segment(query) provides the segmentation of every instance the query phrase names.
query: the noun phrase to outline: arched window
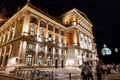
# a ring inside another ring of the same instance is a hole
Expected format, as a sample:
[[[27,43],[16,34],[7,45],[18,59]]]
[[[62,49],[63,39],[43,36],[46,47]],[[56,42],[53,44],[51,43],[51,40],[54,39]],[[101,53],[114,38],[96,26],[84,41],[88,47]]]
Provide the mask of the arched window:
[[[40,27],[42,27],[46,28],[46,23],[44,21],[40,21]]]
[[[48,30],[53,31],[53,26],[49,24],[48,26]]]
[[[37,18],[33,17],[31,17],[30,23],[33,23],[37,25],[38,21],[37,23]]]

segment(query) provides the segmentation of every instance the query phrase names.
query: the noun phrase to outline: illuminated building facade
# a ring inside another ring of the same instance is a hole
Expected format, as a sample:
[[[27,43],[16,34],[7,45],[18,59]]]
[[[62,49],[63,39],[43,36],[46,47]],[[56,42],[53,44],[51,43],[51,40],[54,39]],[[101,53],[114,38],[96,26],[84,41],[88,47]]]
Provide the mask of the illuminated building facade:
[[[5,24],[0,27],[0,66],[1,70],[3,70],[8,66],[13,66],[15,61],[16,62],[18,66],[30,66],[53,67],[58,68],[56,67],[73,66],[77,66],[81,65],[85,61],[90,61],[98,59],[97,55],[96,44],[95,44],[93,35],[92,30],[92,24],[89,20],[85,14],[76,9],[75,8],[65,13],[56,19],[47,14],[28,3],[24,6],[24,7],[11,17]]]

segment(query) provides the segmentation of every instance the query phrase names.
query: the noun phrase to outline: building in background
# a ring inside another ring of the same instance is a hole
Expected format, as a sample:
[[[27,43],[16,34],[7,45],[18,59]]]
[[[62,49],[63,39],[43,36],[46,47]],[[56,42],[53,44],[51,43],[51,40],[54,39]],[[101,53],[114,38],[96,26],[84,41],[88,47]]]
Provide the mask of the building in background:
[[[95,60],[99,59],[98,58],[97,56],[96,43],[94,42],[94,38],[92,30],[92,24],[85,14],[82,12],[76,9],[75,8],[65,13],[59,17],[58,18],[54,18],[29,3],[27,3],[24,7],[11,17],[5,24],[0,27],[0,69],[4,71],[6,67],[15,66],[16,63],[19,68],[20,66],[25,67],[29,66],[36,67],[56,67],[54,68],[69,66],[75,66],[77,67],[83,64],[83,62],[88,61],[92,63],[90,64],[95,64]]]

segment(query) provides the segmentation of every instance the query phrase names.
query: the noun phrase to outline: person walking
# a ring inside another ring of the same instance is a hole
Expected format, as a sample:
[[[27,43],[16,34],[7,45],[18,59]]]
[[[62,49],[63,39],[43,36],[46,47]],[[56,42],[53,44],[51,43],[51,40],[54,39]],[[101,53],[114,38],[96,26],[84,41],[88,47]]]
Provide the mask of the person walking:
[[[90,69],[87,62],[84,62],[83,66],[82,67],[82,73],[81,71],[82,80],[90,80],[89,77],[89,71]]]
[[[88,65],[88,80],[94,80],[93,77],[93,68],[92,70],[93,66],[89,64]]]
[[[102,80],[102,72],[100,62],[98,60],[96,67],[96,72],[97,80]]]

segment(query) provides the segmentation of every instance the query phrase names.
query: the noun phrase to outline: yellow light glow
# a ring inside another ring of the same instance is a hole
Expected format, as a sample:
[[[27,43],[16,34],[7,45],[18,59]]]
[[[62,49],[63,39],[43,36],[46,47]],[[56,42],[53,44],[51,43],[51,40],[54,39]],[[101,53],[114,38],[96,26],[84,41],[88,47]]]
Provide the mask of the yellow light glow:
[[[73,59],[69,59],[67,60],[66,61],[66,66],[73,66],[75,62],[74,61]]]
[[[77,39],[76,30],[74,33],[74,45],[77,45]]]

